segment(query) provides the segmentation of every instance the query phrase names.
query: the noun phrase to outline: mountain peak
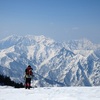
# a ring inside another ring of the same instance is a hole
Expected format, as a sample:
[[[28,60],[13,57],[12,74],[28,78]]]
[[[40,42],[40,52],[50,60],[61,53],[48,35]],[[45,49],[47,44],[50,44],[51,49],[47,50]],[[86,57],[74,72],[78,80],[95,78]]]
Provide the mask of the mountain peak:
[[[90,42],[86,39],[74,41],[69,42],[64,45],[54,42],[54,40],[53,40],[42,35],[43,36],[35,36],[31,35],[21,36],[12,35],[2,41],[0,41],[0,73],[11,77],[11,79],[17,82],[22,81],[23,81],[23,76],[22,78],[25,69],[28,63],[29,63],[37,74],[35,74],[35,79],[40,79],[35,81],[37,81],[37,82],[33,84],[38,84],[41,86],[50,86],[54,84],[56,84],[59,86],[68,86],[89,85],[100,85],[100,79],[99,74],[100,70],[99,65],[100,67],[99,58],[100,60],[99,50],[94,52],[95,49],[96,51],[96,45]],[[74,55],[74,51],[76,50],[76,51]],[[89,59],[92,57],[93,57],[93,59]],[[38,72],[40,74],[37,76]],[[92,53],[91,51],[90,49],[92,49]],[[68,47],[69,49],[66,48]]]
[[[22,36],[18,36],[14,34],[15,35],[11,35],[1,40],[0,42],[11,40],[15,40],[21,37]]]
[[[93,43],[89,40],[85,38],[77,40],[73,40],[66,43],[67,44],[66,47],[68,47],[72,50],[95,50],[97,47],[97,45]],[[64,45],[65,45],[65,44],[64,43]]]

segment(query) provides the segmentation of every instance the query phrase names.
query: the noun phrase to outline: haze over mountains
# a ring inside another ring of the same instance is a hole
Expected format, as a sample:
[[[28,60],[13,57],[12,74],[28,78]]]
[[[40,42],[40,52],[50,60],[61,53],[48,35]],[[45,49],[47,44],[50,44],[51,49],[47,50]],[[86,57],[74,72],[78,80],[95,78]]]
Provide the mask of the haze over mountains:
[[[95,44],[90,41],[86,39],[69,41],[70,42],[59,43],[51,39],[44,36],[34,36],[30,35],[24,36],[19,36],[13,35],[1,40],[0,41],[0,73],[4,75],[8,76],[13,80],[17,82],[23,82],[24,84],[24,71],[28,64],[29,65],[30,64],[33,68],[35,76],[33,81],[33,85],[42,86],[55,86],[53,85],[62,86],[100,86],[100,44]]]

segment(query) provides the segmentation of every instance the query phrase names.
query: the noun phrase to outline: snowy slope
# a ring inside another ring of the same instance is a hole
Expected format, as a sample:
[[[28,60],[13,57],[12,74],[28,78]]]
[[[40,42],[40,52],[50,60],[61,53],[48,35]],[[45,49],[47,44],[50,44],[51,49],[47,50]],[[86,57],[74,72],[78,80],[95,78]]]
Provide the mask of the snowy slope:
[[[98,44],[94,44],[88,40],[87,39],[71,41],[67,43],[60,43],[56,42],[53,40],[44,36],[33,36],[29,35],[25,36],[19,36],[13,35],[15,36],[10,36],[2,40],[0,40],[0,73],[4,75],[10,76],[11,79],[17,82],[23,82],[24,84],[24,71],[27,65],[30,64],[33,68],[35,76],[34,79],[33,84],[39,86],[86,86],[100,86],[100,45]]]
[[[22,89],[16,89],[9,87],[4,87],[0,86],[0,100],[90,100],[88,99],[93,100],[100,100],[100,87],[52,87],[52,88],[50,87],[46,88],[48,87],[42,88],[36,88],[28,90]]]

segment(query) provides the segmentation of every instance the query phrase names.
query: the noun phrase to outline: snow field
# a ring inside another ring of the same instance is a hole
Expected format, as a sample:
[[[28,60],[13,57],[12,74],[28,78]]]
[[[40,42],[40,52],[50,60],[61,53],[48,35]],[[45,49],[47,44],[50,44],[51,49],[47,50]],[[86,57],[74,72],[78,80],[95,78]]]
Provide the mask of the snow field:
[[[0,86],[0,100],[100,100],[100,87],[48,87],[40,88],[40,87],[28,90],[27,88],[27,90],[23,88],[21,89],[17,89],[10,87]]]

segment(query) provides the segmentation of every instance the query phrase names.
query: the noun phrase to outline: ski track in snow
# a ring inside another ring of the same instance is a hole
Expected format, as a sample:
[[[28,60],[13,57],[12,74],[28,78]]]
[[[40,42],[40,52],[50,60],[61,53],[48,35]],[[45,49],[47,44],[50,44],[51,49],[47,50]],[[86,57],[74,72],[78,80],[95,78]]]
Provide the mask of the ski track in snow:
[[[17,89],[10,87],[0,86],[0,100],[90,100],[88,99],[93,100],[100,100],[100,87],[48,87],[40,88],[40,87],[28,90],[21,88],[22,89]]]

